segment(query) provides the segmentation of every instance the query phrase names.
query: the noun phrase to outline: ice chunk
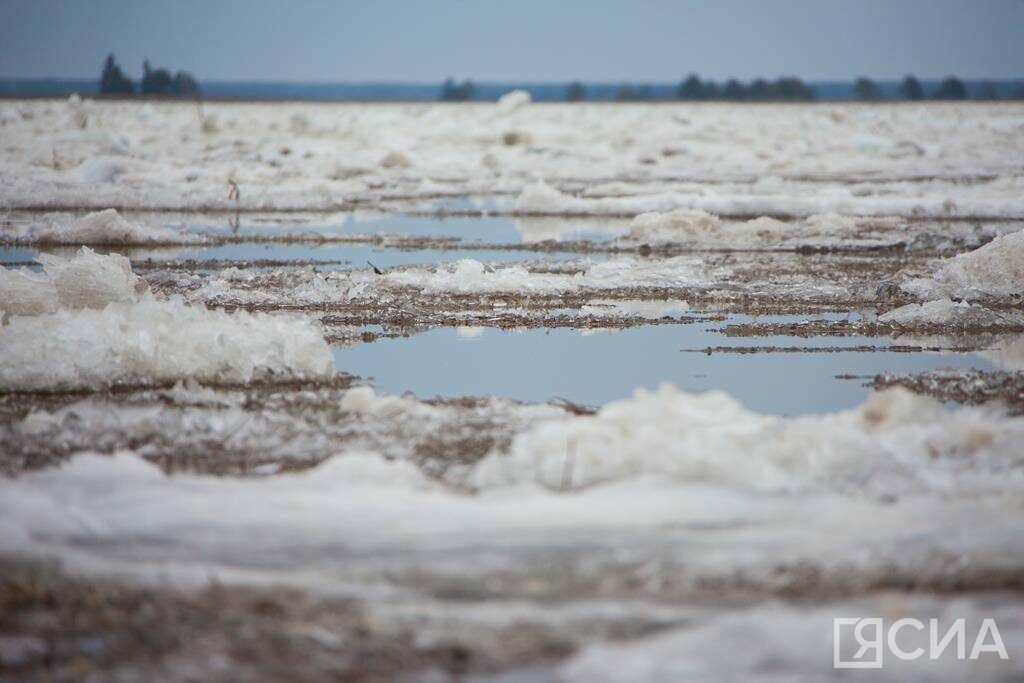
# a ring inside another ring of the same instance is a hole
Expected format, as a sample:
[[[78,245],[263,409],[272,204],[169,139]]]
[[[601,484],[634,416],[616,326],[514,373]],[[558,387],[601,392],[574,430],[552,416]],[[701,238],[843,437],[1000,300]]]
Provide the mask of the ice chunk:
[[[51,278],[44,274],[33,272],[27,269],[18,269],[0,268],[0,311],[15,315],[38,315],[55,311],[58,306],[57,290]]]
[[[124,167],[122,163],[115,159],[104,157],[96,157],[85,160],[78,168],[77,173],[78,177],[84,182],[89,183],[110,183],[115,181],[120,175],[124,173]]]
[[[484,488],[530,482],[558,490],[578,489],[652,473],[675,480],[710,483],[758,491],[856,490],[886,493],[951,487],[960,466],[977,474],[991,464],[989,485],[997,485],[1003,457],[1024,465],[1024,455],[1013,441],[1024,436],[1024,420],[998,422],[966,409],[950,416],[937,402],[900,389],[873,394],[859,409],[827,416],[790,419],[752,413],[722,391],[691,395],[666,384],[654,392],[638,389],[632,398],[607,404],[594,416],[541,424],[517,436],[508,455],[492,454],[473,472],[474,485]],[[963,461],[969,452],[970,468]]]
[[[100,308],[112,302],[134,302],[148,292],[148,284],[132,272],[130,260],[118,254],[102,255],[82,246],[75,257],[69,259],[49,254],[40,254],[37,259],[43,266],[45,273],[53,282],[60,306],[68,308]]]
[[[83,246],[73,258],[66,258],[49,254],[40,254],[38,258],[44,269],[44,274],[36,274],[26,270],[4,270],[0,275],[0,309],[14,315],[38,315],[52,312],[60,308],[101,308],[109,303],[137,301],[149,291],[148,284],[132,272],[129,260],[119,254],[101,255]]]
[[[147,299],[133,304],[112,304],[101,310],[64,310],[35,317],[15,317],[0,329],[0,386],[12,390],[97,389],[120,383],[143,384],[168,382],[187,378],[216,383],[244,383],[257,380],[331,377],[334,371],[333,357],[317,326],[306,319],[242,312],[228,313],[185,304],[180,301],[161,302]]]
[[[973,251],[958,255],[944,262],[934,274],[934,279],[940,291],[949,295],[968,298],[977,296],[1012,297],[1024,295],[1024,231],[998,236],[989,243]]]
[[[708,276],[700,259],[688,256],[656,260],[627,258],[611,259],[591,265],[583,272],[570,275],[554,273],[533,273],[519,265],[492,267],[472,259],[462,259],[452,264],[443,264],[432,270],[412,269],[390,272],[385,277],[389,285],[420,287],[426,292],[484,293],[489,292],[537,292],[556,293],[570,290],[591,289],[608,289],[631,286],[690,286],[709,283]]]
[[[585,212],[586,208],[586,202],[566,194],[546,184],[542,179],[525,187],[517,199],[515,209],[521,213],[555,214],[560,213],[572,213],[576,211]]]
[[[76,219],[66,214],[48,214],[39,222],[19,229],[15,237],[18,242],[65,244],[185,244],[203,242],[204,237],[160,226],[136,224],[128,222],[114,209],[105,209]]]
[[[656,242],[698,238],[716,233],[720,227],[720,221],[718,217],[703,211],[687,209],[678,209],[668,212],[648,212],[637,215],[631,222],[628,236],[630,240]]]
[[[1005,325],[1009,323],[1021,324],[1022,320],[1018,317],[998,313],[982,306],[965,302],[955,302],[946,298],[931,301],[921,304],[910,304],[890,311],[878,317],[878,322],[904,327],[939,325],[962,327],[989,327]]]
[[[496,106],[500,113],[509,113],[530,104],[532,100],[531,95],[526,91],[521,89],[517,89],[504,94],[498,100]]]

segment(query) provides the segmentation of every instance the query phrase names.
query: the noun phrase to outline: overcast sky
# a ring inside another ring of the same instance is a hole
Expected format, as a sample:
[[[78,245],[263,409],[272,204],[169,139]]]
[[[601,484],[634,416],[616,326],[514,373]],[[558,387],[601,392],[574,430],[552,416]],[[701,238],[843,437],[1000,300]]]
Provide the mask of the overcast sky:
[[[965,77],[1024,78],[1024,0],[587,0],[367,0],[360,2],[237,0],[0,0],[0,77],[95,77],[106,54],[113,51],[129,75],[138,76],[145,56],[155,65],[192,71],[200,80],[370,81],[437,82],[449,75],[491,81],[564,81],[576,78],[593,81],[674,81],[692,71],[711,78],[795,75],[810,80],[849,79],[857,75],[888,79],[910,73],[932,78],[954,73]]]

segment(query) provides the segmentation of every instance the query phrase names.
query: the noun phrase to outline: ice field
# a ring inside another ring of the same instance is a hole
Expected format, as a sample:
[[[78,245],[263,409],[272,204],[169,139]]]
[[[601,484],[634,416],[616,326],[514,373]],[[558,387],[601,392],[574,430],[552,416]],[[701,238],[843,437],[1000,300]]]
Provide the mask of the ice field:
[[[1010,658],[896,661],[876,673],[883,680],[1014,680],[1024,675],[1024,109],[1020,103],[778,104],[537,104],[516,92],[493,104],[252,104],[31,100],[0,102],[0,673],[0,681],[37,678],[56,667],[67,680],[234,680],[569,681],[850,680],[833,666],[832,617],[859,615],[967,620],[969,634],[993,617]],[[905,630],[904,650],[926,642],[927,634]]]

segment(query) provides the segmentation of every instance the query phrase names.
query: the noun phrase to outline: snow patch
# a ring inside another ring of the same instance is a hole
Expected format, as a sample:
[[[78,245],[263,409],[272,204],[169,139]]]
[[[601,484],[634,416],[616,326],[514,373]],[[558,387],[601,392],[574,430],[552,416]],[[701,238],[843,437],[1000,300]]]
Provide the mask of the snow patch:
[[[132,272],[129,260],[119,254],[101,255],[83,246],[73,258],[66,258],[50,254],[40,254],[37,259],[43,266],[44,272],[40,274],[24,269],[3,269],[0,273],[0,309],[12,315],[39,315],[53,312],[60,308],[101,308],[111,303],[124,303],[138,301],[149,291],[148,284]]]
[[[1024,295],[1024,231],[998,236],[989,243],[973,251],[958,255],[942,263],[934,275],[934,281],[939,291],[948,295],[967,298],[982,296],[988,296],[1000,298],[1017,297]]]
[[[890,311],[878,317],[878,322],[904,327],[938,325],[964,327],[991,327],[1005,325],[1009,323],[1021,324],[1020,318],[998,313],[979,305],[966,302],[955,302],[946,298],[919,304],[909,304]]]
[[[29,243],[74,244],[132,244],[191,244],[205,241],[202,236],[160,226],[137,224],[128,222],[114,209],[106,209],[75,218],[67,214],[47,214],[37,223],[19,228],[15,234],[15,241]]]
[[[479,464],[472,476],[473,484],[482,489],[532,483],[554,490],[576,490],[649,474],[679,481],[708,483],[754,491],[782,492],[854,489],[877,494],[922,490],[946,490],[969,479],[982,487],[1003,488],[1003,476],[1024,464],[1016,439],[1024,438],[1024,420],[1001,421],[967,409],[949,415],[936,401],[899,389],[873,394],[856,410],[821,416],[809,416],[792,419],[752,413],[722,391],[691,395],[665,383],[656,392],[638,389],[632,398],[607,404],[594,416],[543,423],[517,436],[508,454],[492,454]]]
[[[522,108],[530,104],[532,100],[530,93],[521,89],[517,89],[504,94],[497,100],[496,107],[499,112],[503,114],[507,114]]]
[[[209,310],[200,305],[190,306],[179,300],[161,302],[148,298],[134,304],[114,303],[101,310],[63,310],[34,317],[13,317],[0,330],[0,387],[11,390],[99,389],[120,383],[149,384],[192,378],[204,382],[241,384],[256,380],[311,378],[327,378],[334,374],[334,360],[318,326],[304,318]]]
[[[118,160],[105,157],[95,157],[85,160],[76,170],[78,177],[82,182],[89,183],[111,183],[124,173],[124,164]]]

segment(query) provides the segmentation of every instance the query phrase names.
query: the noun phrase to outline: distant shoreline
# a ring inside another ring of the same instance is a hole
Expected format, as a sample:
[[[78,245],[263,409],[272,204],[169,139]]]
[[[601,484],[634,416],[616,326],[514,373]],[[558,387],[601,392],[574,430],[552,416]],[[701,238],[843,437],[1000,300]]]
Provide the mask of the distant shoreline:
[[[441,84],[404,83],[315,83],[200,81],[201,102],[346,102],[361,103],[384,102],[406,103],[440,102]],[[76,93],[84,97],[100,98],[97,79],[0,79],[0,99],[61,99]],[[586,92],[585,102],[615,102],[617,94],[625,84],[645,91],[646,97],[635,101],[657,103],[718,101],[755,104],[759,101],[722,99],[696,100],[678,98],[679,83],[581,83]],[[503,94],[516,89],[528,90],[534,102],[565,102],[568,83],[482,83],[474,83],[472,102],[493,102]],[[968,100],[980,99],[985,87],[994,86],[999,101],[1015,99],[1024,91],[1024,79],[1002,80],[964,79]],[[854,81],[807,81],[818,102],[856,101],[858,97]],[[881,102],[905,101],[899,94],[900,80],[876,81]],[[195,101],[189,98],[137,95],[120,98],[104,95],[104,99],[152,101]],[[921,81],[927,93],[934,90],[940,81],[936,79],[925,79]]]

